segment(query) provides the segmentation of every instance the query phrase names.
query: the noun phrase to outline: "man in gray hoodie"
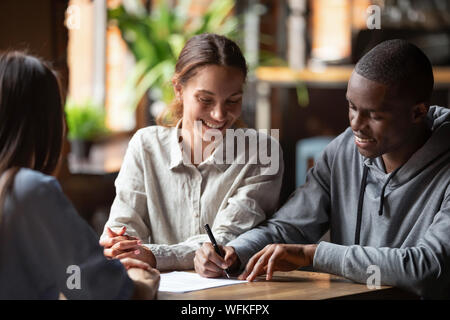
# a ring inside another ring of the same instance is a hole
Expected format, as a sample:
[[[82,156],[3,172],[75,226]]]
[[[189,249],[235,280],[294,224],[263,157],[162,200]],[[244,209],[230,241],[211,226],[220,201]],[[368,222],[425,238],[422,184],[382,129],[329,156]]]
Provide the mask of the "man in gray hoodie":
[[[421,50],[404,40],[390,40],[380,44],[367,53],[357,64],[348,84],[347,94],[350,127],[329,144],[308,174],[306,183],[295,191],[281,209],[265,222],[222,247],[225,253],[224,259],[215,253],[210,243],[205,243],[197,252],[194,260],[196,271],[206,277],[220,276],[225,268],[239,270],[246,266],[240,277],[252,280],[263,273],[270,280],[274,271],[286,271],[312,265],[315,270],[343,276],[357,282],[366,283],[373,270],[379,270],[381,284],[399,287],[426,298],[450,298],[450,109],[429,105],[433,84],[432,65]],[[330,230],[331,241],[316,244],[327,230]]]

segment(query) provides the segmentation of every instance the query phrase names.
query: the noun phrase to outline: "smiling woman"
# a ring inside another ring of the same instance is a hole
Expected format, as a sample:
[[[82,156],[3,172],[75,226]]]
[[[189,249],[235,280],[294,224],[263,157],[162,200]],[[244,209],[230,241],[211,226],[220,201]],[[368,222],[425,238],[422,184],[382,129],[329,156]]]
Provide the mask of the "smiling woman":
[[[203,34],[192,38],[188,41],[181,52],[175,68],[175,73],[172,79],[175,91],[177,94],[176,98],[169,107],[158,117],[157,122],[159,125],[171,127],[176,125],[178,121],[184,114],[184,104],[181,98],[182,90],[183,86],[200,71],[206,66],[211,67],[228,67],[233,69],[227,72],[237,73],[237,77],[243,77],[237,82],[238,92],[234,92],[233,97],[235,93],[242,94],[242,89],[247,73],[247,65],[239,47],[232,41],[225,37],[212,34]],[[215,93],[204,88],[199,88],[197,99],[206,104],[210,104],[212,102],[209,96]],[[215,82],[221,85],[228,84],[218,80]],[[239,110],[241,100],[233,99],[232,101],[239,102]]]
[[[212,142],[208,138],[206,131],[211,129],[220,130],[222,134],[229,128],[235,124],[241,115],[243,87],[247,73],[247,65],[239,47],[232,41],[225,37],[213,34],[203,34],[190,39],[182,50],[176,65],[172,82],[176,96],[175,100],[168,109],[158,117],[157,123],[164,126],[175,126],[182,117],[182,137],[185,142],[185,147],[190,150],[191,163],[200,164],[194,157],[195,151],[203,156],[203,151]],[[196,145],[202,150],[194,150],[196,140],[201,142]],[[203,157],[197,159],[203,161]]]
[[[175,85],[176,96],[182,103],[183,107],[183,115],[182,136],[184,141],[190,141],[191,155],[191,162],[197,164],[194,158],[194,146],[193,141],[201,141],[198,146],[205,150],[212,141],[208,137],[207,130],[219,130],[222,134],[235,123],[241,113],[242,97],[242,87],[244,83],[244,75],[242,71],[234,67],[211,65],[200,67],[195,77],[188,82],[185,86]],[[198,158],[201,161],[205,160]]]
[[[278,143],[269,136],[250,130],[245,131],[250,143],[239,151],[235,160],[224,164],[218,141],[211,139],[210,133],[219,138],[226,136],[230,128],[237,123],[241,113],[243,89],[247,72],[246,62],[239,47],[228,38],[214,34],[201,34],[190,39],[180,53],[172,81],[176,99],[158,119],[158,125],[139,130],[130,142],[127,153],[116,183],[116,197],[101,240],[107,257],[134,257],[155,265],[160,269],[192,269],[195,252],[208,238],[203,229],[203,225],[210,224],[219,244],[224,244],[266,219],[277,207],[283,171],[283,163]],[[256,143],[276,145],[278,170],[272,172],[270,166],[252,162],[251,149]],[[201,149],[200,157],[196,158],[197,152],[193,152],[197,147]],[[144,243],[137,245],[133,242],[137,237]],[[114,232],[109,228],[123,228]]]

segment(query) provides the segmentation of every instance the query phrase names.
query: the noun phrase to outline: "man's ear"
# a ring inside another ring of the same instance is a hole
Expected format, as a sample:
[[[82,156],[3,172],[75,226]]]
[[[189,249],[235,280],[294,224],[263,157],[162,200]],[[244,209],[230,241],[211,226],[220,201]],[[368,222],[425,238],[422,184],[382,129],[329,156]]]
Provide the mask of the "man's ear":
[[[423,103],[419,103],[413,106],[412,115],[412,119],[414,123],[419,123],[423,121],[426,117],[428,112],[429,107],[428,104],[421,102]]]

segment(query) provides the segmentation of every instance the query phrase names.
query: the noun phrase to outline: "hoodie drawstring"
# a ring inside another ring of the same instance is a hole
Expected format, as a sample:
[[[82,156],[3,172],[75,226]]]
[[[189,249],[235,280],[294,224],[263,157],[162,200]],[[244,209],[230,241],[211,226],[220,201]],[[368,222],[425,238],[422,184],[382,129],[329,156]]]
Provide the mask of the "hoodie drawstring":
[[[392,178],[398,171],[401,167],[402,166],[400,166],[391,173],[387,179],[382,189],[380,199],[380,204],[378,214],[380,216],[382,216],[383,212],[384,202],[385,190],[388,184]]]
[[[360,239],[360,234],[362,215],[362,209],[365,190],[367,177],[368,169],[369,169],[367,166],[363,165],[363,176],[361,181],[360,192],[358,203],[357,220],[356,228],[355,233],[355,245],[359,245]]]
[[[363,172],[363,176],[361,181],[360,192],[358,203],[357,221],[355,233],[355,245],[359,245],[360,241],[360,235],[362,216],[362,210],[367,179],[367,176],[369,168],[364,164]],[[403,166],[400,166],[391,173],[384,184],[381,191],[379,208],[378,215],[382,217],[383,211],[385,194],[385,190],[388,184],[393,177],[399,170]]]

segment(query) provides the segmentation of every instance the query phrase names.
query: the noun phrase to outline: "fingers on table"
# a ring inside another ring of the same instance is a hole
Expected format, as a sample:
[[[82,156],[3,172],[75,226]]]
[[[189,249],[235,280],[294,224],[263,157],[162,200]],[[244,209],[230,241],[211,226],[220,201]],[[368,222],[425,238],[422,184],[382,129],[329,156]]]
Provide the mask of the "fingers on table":
[[[283,257],[283,251],[280,246],[276,246],[272,252],[271,256],[269,258],[266,270],[266,280],[271,280],[273,275],[273,272],[276,271],[276,262]]]
[[[248,262],[244,272],[238,277],[241,279],[245,279],[249,281],[253,281],[257,276],[267,273],[267,280],[271,280],[274,269],[274,265],[279,254],[273,256],[276,251],[276,246],[272,245],[269,245],[254,255]]]

